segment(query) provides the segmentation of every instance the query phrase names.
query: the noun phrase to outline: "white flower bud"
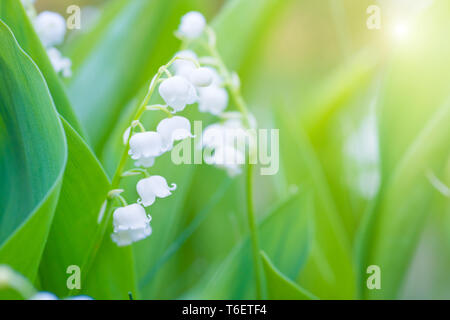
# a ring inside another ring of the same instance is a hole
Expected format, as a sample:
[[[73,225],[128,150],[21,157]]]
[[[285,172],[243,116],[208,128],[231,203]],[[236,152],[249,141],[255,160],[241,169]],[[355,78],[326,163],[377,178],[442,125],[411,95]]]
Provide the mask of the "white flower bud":
[[[119,246],[125,246],[137,241],[141,240],[147,237],[151,234],[152,230],[150,225],[151,217],[147,215],[144,208],[138,204],[132,204],[125,207],[118,208],[114,211],[113,218],[114,232],[111,236],[113,241]]]
[[[172,184],[169,188],[166,179],[161,176],[152,176],[147,178],[141,179],[137,184],[136,188],[140,198],[137,203],[141,203],[145,207],[152,205],[155,201],[156,197],[160,198],[164,198],[170,196],[172,191],[176,189],[176,185]]]
[[[181,36],[190,39],[194,39],[200,37],[202,34],[206,25],[206,20],[201,13],[195,11],[191,11],[186,14],[181,18],[181,22],[178,31]]]
[[[180,76],[174,76],[167,79],[162,82],[159,88],[159,92],[164,101],[177,112],[181,111],[185,108],[187,104],[192,104],[196,102],[197,98],[195,87],[187,80]]]
[[[202,147],[210,149],[219,149],[227,146],[232,147],[244,153],[247,145],[254,145],[255,141],[255,136],[251,132],[245,129],[240,118],[233,119],[229,119],[222,124],[217,123],[207,126],[203,132],[202,137]]]
[[[34,26],[36,31],[42,42],[45,47],[49,47],[60,44],[63,42],[66,31],[66,22],[64,18],[59,14],[55,12],[45,11],[38,15],[34,21]]]
[[[193,72],[189,75],[189,79],[192,84],[198,87],[206,87],[211,85],[213,81],[213,76],[209,68],[202,67],[191,71]]]
[[[70,59],[66,57],[62,56],[61,52],[57,49],[53,47],[48,49],[47,50],[47,54],[56,73],[62,73],[63,77],[67,78],[71,76],[72,75],[71,68],[72,63]]]
[[[245,155],[240,151],[230,146],[225,145],[216,149],[215,150],[212,156],[205,157],[205,161],[207,164],[214,165],[219,168],[225,169],[231,177],[235,176],[241,173],[241,167],[239,167],[245,163]]]
[[[162,154],[164,150],[163,151],[162,139],[159,133],[155,132],[141,132],[133,135],[129,141],[130,147],[129,154],[133,160],[138,160],[152,158],[156,157]]]
[[[228,92],[223,88],[217,87],[212,85],[208,87],[203,88],[199,88],[199,112],[208,112],[214,115],[220,115],[226,108],[228,104]]]
[[[193,51],[189,50],[183,50],[179,52],[174,55],[179,58],[174,61],[172,65],[176,75],[178,75],[188,79],[189,76],[191,72],[197,68],[195,63],[193,62],[197,60],[197,56]]]
[[[157,132],[161,135],[163,143],[165,149],[169,150],[172,149],[174,141],[184,140],[185,139],[193,136],[191,133],[191,126],[189,121],[187,118],[179,116],[173,116],[175,117],[163,119],[158,125],[157,128]]]

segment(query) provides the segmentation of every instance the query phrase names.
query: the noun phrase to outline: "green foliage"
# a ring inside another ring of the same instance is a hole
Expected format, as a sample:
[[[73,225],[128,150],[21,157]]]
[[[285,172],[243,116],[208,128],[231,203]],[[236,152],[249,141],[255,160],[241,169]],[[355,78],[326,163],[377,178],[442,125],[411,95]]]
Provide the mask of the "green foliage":
[[[362,32],[364,40],[348,30],[343,17],[329,17],[331,13],[350,11],[356,18],[356,11],[345,0],[342,8],[285,0],[232,0],[226,1],[192,0],[104,1],[101,17],[91,30],[72,33],[68,44],[61,49],[73,62],[73,77],[64,83],[56,73],[19,0],[0,0],[0,264],[7,264],[40,289],[65,297],[84,293],[97,299],[128,299],[129,291],[137,299],[252,299],[256,297],[251,241],[246,215],[245,177],[230,178],[223,172],[205,165],[173,165],[168,154],[158,158],[151,171],[178,185],[170,199],[160,199],[148,209],[152,217],[153,235],[129,247],[120,248],[111,240],[112,224],[99,224],[99,214],[123,149],[122,135],[158,67],[169,60],[181,46],[173,34],[182,15],[192,9],[203,11],[217,34],[218,48],[226,64],[240,75],[242,88],[260,127],[280,129],[280,172],[273,177],[255,176],[254,197],[261,253],[265,299],[386,299],[399,298],[423,231],[430,216],[440,214],[437,241],[443,236],[442,247],[448,249],[448,198],[438,192],[429,179],[430,171],[448,185],[449,170],[450,106],[449,98],[450,45],[437,36],[449,28],[449,1],[439,1],[422,16],[416,17],[423,27],[414,31],[414,42],[392,44]],[[363,170],[347,160],[346,145],[353,129],[367,113],[370,104],[375,110],[380,187],[373,198],[361,196],[347,179]],[[366,288],[367,267],[374,264],[381,267],[381,291]],[[68,265],[81,266],[81,290],[69,290],[66,284]],[[120,185],[129,204],[137,202],[136,177],[129,177]],[[190,107],[182,115],[207,125],[213,119]],[[144,116],[142,124],[152,131],[163,116],[155,112]],[[24,298],[12,289],[0,290],[0,298]],[[351,45],[358,49],[343,61],[335,51],[336,46],[351,53]],[[231,101],[230,110],[237,106]]]
[[[57,204],[67,157],[67,148],[63,129],[46,84],[38,68],[25,52],[20,48],[11,31],[4,23],[0,20],[0,74],[2,85],[0,89],[1,117],[1,183],[0,234],[0,263],[9,265],[20,273],[34,281],[53,217],[56,204]]]
[[[310,300],[317,299],[311,294],[306,291],[293,281],[281,273],[273,264],[268,257],[266,253],[261,252],[261,256],[263,263],[267,286],[268,299],[275,300]]]

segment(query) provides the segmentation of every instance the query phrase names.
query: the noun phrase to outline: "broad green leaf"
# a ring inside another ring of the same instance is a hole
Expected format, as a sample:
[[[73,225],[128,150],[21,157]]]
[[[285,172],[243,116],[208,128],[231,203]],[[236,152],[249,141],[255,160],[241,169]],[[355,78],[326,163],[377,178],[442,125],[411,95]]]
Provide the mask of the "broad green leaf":
[[[87,145],[68,123],[63,120],[64,127],[66,134],[69,154],[60,197],[40,268],[40,275],[41,285],[45,290],[53,292],[62,298],[70,294],[65,281],[71,275],[66,273],[67,268],[72,265],[80,266],[82,279],[87,281],[87,289],[85,283],[81,284],[83,293],[95,298],[110,299],[126,298],[129,291],[135,292],[134,281],[134,267],[130,248],[119,248],[111,241],[109,233],[105,234],[105,238],[94,263],[96,267],[92,270],[86,269],[85,263],[89,256],[100,231],[99,216],[100,208],[110,188],[110,184],[106,175],[98,161]],[[98,265],[102,265],[102,269],[98,271]],[[103,278],[106,274],[110,279]],[[116,261],[108,264],[107,261]]]
[[[7,25],[0,19],[0,78],[2,84],[0,88],[0,151],[1,196],[0,207],[0,263],[8,264],[20,273],[34,281],[53,217],[61,186],[67,155],[66,143],[63,129],[46,84],[38,68],[25,52],[21,49]]]
[[[310,300],[317,299],[316,297],[302,288],[296,283],[281,273],[273,264],[265,252],[261,252],[260,255],[263,263],[263,267],[265,275],[267,290],[267,298],[271,300]]]
[[[261,248],[275,261],[285,275],[296,278],[307,258],[310,248],[312,237],[311,215],[313,210],[309,196],[304,192],[296,192],[269,213],[258,225]],[[250,240],[248,234],[232,251],[218,268],[216,268],[201,282],[199,286],[187,294],[186,298],[215,299],[254,299],[254,275]]]
[[[350,244],[340,216],[325,177],[323,169],[311,144],[302,127],[297,124],[294,117],[289,117],[288,109],[282,108],[277,115],[280,126],[285,130],[280,132],[280,141],[284,141],[280,147],[282,162],[285,167],[289,183],[298,184],[302,186],[306,186],[313,191],[315,212],[314,216],[315,236],[308,261],[299,278],[299,282],[304,288],[313,293],[321,299],[349,299],[354,298],[356,286]],[[296,157],[292,156],[294,150]]]
[[[34,30],[33,26],[26,14],[22,6],[21,1],[13,0],[2,0],[0,3],[0,18],[10,27],[22,49],[30,56],[37,65],[42,73],[48,86],[57,109],[60,114],[81,134],[81,126],[73,110],[59,76],[55,72],[46,52]]]

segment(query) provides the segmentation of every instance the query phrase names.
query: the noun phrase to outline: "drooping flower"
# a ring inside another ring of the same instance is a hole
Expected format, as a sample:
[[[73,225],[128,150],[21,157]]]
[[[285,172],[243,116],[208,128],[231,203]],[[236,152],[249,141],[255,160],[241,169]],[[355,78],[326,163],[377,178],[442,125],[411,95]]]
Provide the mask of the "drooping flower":
[[[143,167],[148,168],[153,166],[155,162],[155,157],[143,157],[135,161],[135,166],[138,167]]]
[[[209,156],[205,157],[205,161],[207,164],[214,165],[219,168],[222,168],[226,170],[228,174],[232,177],[237,175],[241,173],[241,167],[245,162],[245,157],[244,153],[237,149],[227,145],[225,145],[215,149],[213,154]]]
[[[189,39],[193,39],[197,38],[201,36],[205,28],[206,24],[206,20],[201,13],[195,11],[191,11],[186,14],[181,18],[181,22],[178,31],[181,36]]]
[[[147,131],[143,132],[136,133],[131,137],[129,142],[130,146],[129,154],[133,160],[137,160],[143,157],[145,158],[158,156],[162,154],[162,140],[160,134],[156,132]]]
[[[153,232],[150,225],[151,217],[147,215],[144,208],[138,204],[132,204],[125,207],[118,208],[114,211],[113,218],[114,232],[111,236],[113,241],[119,246],[125,246],[148,237]]]
[[[156,176],[151,176],[147,178],[141,179],[137,184],[136,188],[140,198],[139,202],[145,207],[152,205],[155,201],[156,197],[161,198],[165,198],[171,195],[171,191],[175,191],[177,185],[173,184],[169,187],[167,183],[166,179],[161,176],[155,175]]]
[[[28,300],[58,300],[58,298],[55,294],[48,292],[39,292],[37,293]]]
[[[206,87],[211,85],[213,80],[213,76],[209,68],[201,67],[192,71],[189,77],[190,82],[197,87]]]
[[[53,47],[50,48],[46,50],[49,58],[56,73],[62,73],[63,77],[69,77],[72,75],[71,68],[72,63],[70,59],[66,57],[62,56],[61,52],[57,49]]]
[[[189,121],[187,118],[179,116],[175,116],[173,117],[164,119],[158,124],[157,128],[157,132],[161,135],[164,148],[168,150],[172,149],[173,145],[175,141],[183,140],[190,137],[194,137],[191,133],[191,126]]]
[[[180,76],[173,76],[163,81],[159,87],[159,93],[166,103],[168,105],[173,108],[175,112],[182,111],[186,106],[186,105],[195,103],[197,99],[197,96],[195,88],[191,83],[184,78]]]
[[[64,18],[59,14],[55,12],[44,11],[37,16],[34,21],[34,26],[37,33],[45,47],[50,47],[61,44],[63,42],[66,32],[66,22]]]
[[[189,50],[183,50],[179,52],[174,55],[179,58],[173,62],[172,66],[174,70],[176,75],[183,77],[187,80],[189,80],[190,75],[197,67],[194,61],[197,61],[197,56],[193,51]]]
[[[220,115],[226,108],[228,104],[228,92],[223,88],[212,85],[204,88],[199,88],[199,112],[208,112],[214,115]]]

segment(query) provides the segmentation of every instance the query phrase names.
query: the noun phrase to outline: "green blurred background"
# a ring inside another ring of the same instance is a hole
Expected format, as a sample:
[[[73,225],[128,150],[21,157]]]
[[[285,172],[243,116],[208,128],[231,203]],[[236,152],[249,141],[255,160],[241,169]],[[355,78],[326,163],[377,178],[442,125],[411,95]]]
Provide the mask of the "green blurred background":
[[[448,0],[425,1],[327,0],[246,0],[235,6],[239,1],[187,0],[144,1],[147,11],[138,11],[140,0],[112,1],[37,0],[36,9],[57,11],[66,16],[65,8],[75,3],[88,10],[82,13],[82,30],[70,31],[63,52],[73,60],[74,76],[66,81],[69,97],[92,147],[109,174],[114,171],[120,146],[120,136],[127,124],[126,119],[152,74],[178,50],[179,44],[173,34],[183,13],[192,10],[201,11],[216,28],[219,48],[229,66],[241,76],[243,92],[261,128],[280,128],[280,172],[273,176],[255,176],[255,208],[261,219],[280,202],[287,213],[280,223],[279,231],[261,231],[261,240],[283,236],[282,230],[302,214],[301,228],[292,231],[300,236],[287,248],[279,248],[273,252],[287,250],[301,261],[301,272],[289,277],[321,298],[450,298],[450,278],[447,271],[450,266],[450,200],[432,185],[433,176],[450,186],[449,110],[450,86],[450,9]],[[154,234],[133,247],[142,298],[251,298],[248,285],[250,257],[233,260],[234,249],[247,234],[243,178],[229,180],[224,172],[205,166],[193,169],[158,164],[155,170],[178,184],[185,196],[175,193],[173,203],[162,201],[152,208]],[[383,291],[377,292],[365,288],[366,268],[370,264],[381,265]],[[381,9],[381,30],[369,30],[366,25],[369,5],[379,5]],[[212,282],[209,274],[228,269],[229,273]],[[188,112],[191,119],[212,120],[193,110]],[[137,198],[131,181],[126,196],[130,199]],[[173,215],[180,212],[174,219],[159,219],[160,215]],[[145,122],[149,127],[159,120],[150,117]],[[124,24],[108,22],[119,16]],[[303,195],[312,201],[304,205]]]

